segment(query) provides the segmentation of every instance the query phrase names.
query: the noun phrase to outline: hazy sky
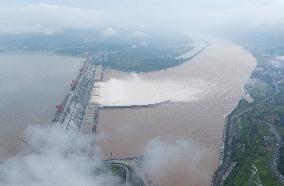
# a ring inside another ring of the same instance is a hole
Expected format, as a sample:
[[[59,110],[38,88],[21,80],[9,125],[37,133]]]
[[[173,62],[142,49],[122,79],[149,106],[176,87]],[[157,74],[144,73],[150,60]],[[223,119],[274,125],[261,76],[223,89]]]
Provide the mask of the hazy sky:
[[[141,29],[148,28],[157,28],[164,29],[169,28],[174,29],[195,31],[200,30],[206,31],[215,30],[219,28],[240,28],[249,29],[257,27],[278,27],[284,25],[284,0],[199,0],[94,0],[47,0],[43,1],[35,0],[11,0],[9,1],[0,1],[0,32],[41,32],[50,33],[67,29],[86,29],[110,27],[117,28],[137,28]]]

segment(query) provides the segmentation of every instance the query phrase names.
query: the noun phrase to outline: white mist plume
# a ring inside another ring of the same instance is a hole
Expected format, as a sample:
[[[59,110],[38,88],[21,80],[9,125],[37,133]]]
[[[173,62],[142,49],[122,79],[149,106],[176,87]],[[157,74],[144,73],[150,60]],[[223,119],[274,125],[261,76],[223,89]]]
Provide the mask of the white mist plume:
[[[94,157],[89,157],[86,152],[88,150],[90,141],[88,137],[71,130],[66,130],[59,127],[40,127],[34,126],[28,128],[26,133],[29,138],[30,146],[33,152],[29,153],[22,153],[14,157],[12,157],[4,161],[0,165],[0,185],[3,186],[69,186],[115,186],[119,185],[119,179],[108,175],[99,175],[95,172],[98,167],[102,166],[102,163],[99,159],[99,151],[96,150]]]
[[[95,88],[96,88],[96,95],[93,96],[93,100],[98,103],[105,106],[120,106],[143,105],[147,105],[160,103],[168,101],[177,102],[185,102],[198,101],[203,96],[206,91],[207,83],[201,80],[195,80],[197,79],[175,81],[171,80],[149,80],[143,79],[136,74],[132,74],[132,76],[128,78],[124,79],[111,79],[106,82],[98,83]]]
[[[106,38],[112,37],[117,35],[118,33],[118,31],[116,29],[109,27],[101,31],[101,35]]]
[[[154,185],[158,186],[171,185],[183,185],[186,183],[193,183],[198,180],[199,176],[210,175],[210,172],[205,167],[204,157],[208,154],[207,150],[196,142],[189,139],[186,140],[182,139],[175,141],[171,141],[171,142],[159,139],[153,139],[146,147],[144,157],[143,168],[146,175],[152,181]],[[186,172],[190,172],[190,175],[184,174]]]
[[[275,56],[275,59],[280,61],[284,61],[284,56]]]

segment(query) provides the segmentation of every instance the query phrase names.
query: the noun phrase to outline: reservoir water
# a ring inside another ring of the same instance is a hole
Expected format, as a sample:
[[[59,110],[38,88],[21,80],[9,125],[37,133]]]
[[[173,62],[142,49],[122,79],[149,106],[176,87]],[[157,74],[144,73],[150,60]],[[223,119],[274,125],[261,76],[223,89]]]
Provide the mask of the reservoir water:
[[[1,53],[0,56],[0,136],[0,159],[2,159],[15,154],[22,148],[26,148],[21,141],[17,140],[17,137],[21,135],[28,125],[45,125],[50,124],[56,110],[55,106],[61,102],[70,87],[69,84],[77,75],[83,60],[79,58],[72,58],[68,57],[47,55],[47,54],[16,52],[18,53]]]

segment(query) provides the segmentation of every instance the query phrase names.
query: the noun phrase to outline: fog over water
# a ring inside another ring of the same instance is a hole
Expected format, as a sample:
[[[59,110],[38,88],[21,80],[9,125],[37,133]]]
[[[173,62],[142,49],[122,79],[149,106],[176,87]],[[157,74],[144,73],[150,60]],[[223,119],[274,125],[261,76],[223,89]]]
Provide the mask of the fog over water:
[[[181,139],[174,141],[164,140],[157,138],[150,141],[147,145],[145,149],[144,156],[143,169],[146,175],[151,178],[153,183],[157,186],[162,186],[166,184],[173,183],[173,179],[175,179],[174,184],[177,185],[185,185],[183,176],[186,176],[185,172],[190,173],[189,177],[191,178],[200,176],[201,175],[208,176],[208,170],[206,170],[206,157],[209,152],[201,145],[195,141],[191,139]],[[199,182],[193,179],[192,178],[191,185],[198,185]],[[193,168],[197,171],[192,171]],[[184,166],[185,163],[188,166]]]
[[[102,167],[102,162],[100,159],[100,152],[98,148],[93,148],[93,156],[88,156],[89,146],[90,141],[89,137],[72,130],[66,130],[59,126],[29,126],[25,132],[26,136],[29,136],[28,140],[30,151],[27,150],[2,162],[0,169],[0,186],[61,186],[65,185],[72,186],[120,186],[119,179],[107,174],[97,174],[96,169]]]
[[[93,100],[98,103],[104,106],[122,106],[143,105],[147,105],[160,103],[168,101],[175,102],[195,102],[201,99],[209,94],[213,94],[215,89],[214,85],[200,79],[192,79],[182,80],[178,81],[165,78],[164,80],[146,79],[141,78],[138,74],[132,73],[131,76],[124,79],[118,79],[112,78],[106,82],[102,82],[97,84],[96,88],[96,95],[93,96]]]

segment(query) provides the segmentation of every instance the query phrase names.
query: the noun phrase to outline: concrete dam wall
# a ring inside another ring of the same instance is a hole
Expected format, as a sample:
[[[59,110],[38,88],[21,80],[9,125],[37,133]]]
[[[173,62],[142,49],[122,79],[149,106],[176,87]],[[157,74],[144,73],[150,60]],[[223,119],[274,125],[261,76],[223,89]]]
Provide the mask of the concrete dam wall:
[[[57,123],[64,127],[64,128],[69,129],[78,130],[85,133],[88,132],[95,132],[96,128],[96,122],[98,114],[98,105],[94,104],[95,103],[90,102],[90,97],[92,93],[94,86],[96,82],[101,81],[102,77],[103,69],[101,65],[97,66],[96,67],[95,62],[92,58],[88,57],[83,66],[80,70],[79,74],[76,79],[72,81],[70,90],[61,104],[57,106],[57,111],[53,120],[53,123]]]

